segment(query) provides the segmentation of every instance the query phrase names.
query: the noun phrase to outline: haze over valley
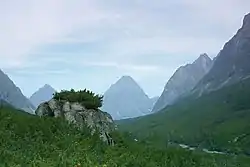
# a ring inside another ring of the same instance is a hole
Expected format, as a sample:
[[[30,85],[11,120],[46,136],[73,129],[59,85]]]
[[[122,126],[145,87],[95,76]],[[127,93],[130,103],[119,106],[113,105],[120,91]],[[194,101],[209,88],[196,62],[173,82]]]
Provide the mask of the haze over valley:
[[[132,167],[249,167],[250,163],[250,24],[249,2],[242,0],[200,1],[196,0],[158,1],[120,1],[84,0],[24,1],[20,2],[6,1],[0,2],[0,10],[4,13],[0,17],[2,27],[0,31],[0,110],[0,166],[82,166],[115,167],[119,166]]]

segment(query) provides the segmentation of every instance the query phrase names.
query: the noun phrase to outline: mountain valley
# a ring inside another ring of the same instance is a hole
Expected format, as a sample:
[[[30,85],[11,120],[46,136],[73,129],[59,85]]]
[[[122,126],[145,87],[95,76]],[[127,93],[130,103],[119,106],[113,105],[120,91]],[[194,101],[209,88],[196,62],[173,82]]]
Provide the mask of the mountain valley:
[[[36,73],[41,80],[36,80],[27,82],[28,88],[36,89],[38,84],[43,86],[32,94],[29,99],[24,95],[22,91],[9,76],[4,72],[0,70],[0,167],[19,167],[23,166],[42,167],[69,167],[73,166],[78,167],[250,167],[250,161],[250,16],[250,12],[243,19],[241,28],[237,32],[223,47],[215,58],[211,59],[207,53],[200,54],[198,58],[191,63],[179,67],[165,84],[164,89],[160,96],[153,96],[145,92],[140,85],[144,80],[136,76],[153,79],[155,75],[166,76],[156,72],[165,73],[161,65],[153,66],[156,61],[149,59],[153,63],[149,65],[142,60],[138,65],[125,63],[129,56],[120,60],[123,64],[108,62],[92,62],[76,60],[82,66],[81,70],[75,67],[68,66],[71,71],[75,68],[80,71],[67,78],[66,73],[70,71],[49,71]],[[106,88],[106,78],[116,78],[101,73],[104,78],[99,79],[97,73],[92,74],[88,69],[101,67],[114,68],[118,71],[114,75],[122,73],[118,69],[123,69],[126,74],[131,69],[136,75],[123,75],[102,94],[95,93],[85,87],[92,87],[96,90],[101,90],[102,86]],[[43,82],[64,87],[80,84],[84,89],[71,88],[58,91],[48,84],[41,83]],[[25,76],[32,74],[22,71],[22,67],[18,63],[11,70]],[[78,50],[71,46],[65,47],[59,47],[59,49]],[[39,71],[45,64],[34,63]],[[73,63],[69,60],[63,61],[59,60],[61,64],[57,67],[63,69],[60,65],[64,63]],[[134,32],[125,31],[128,37]],[[148,47],[143,38],[143,48]],[[63,73],[61,80],[55,77]],[[116,20],[124,18],[117,14]],[[103,50],[94,48],[102,54]],[[27,68],[33,63],[26,63]],[[67,39],[67,43],[75,42]],[[85,73],[91,73],[90,77]],[[62,81],[68,81],[68,85]],[[151,87],[151,81],[147,84]]]

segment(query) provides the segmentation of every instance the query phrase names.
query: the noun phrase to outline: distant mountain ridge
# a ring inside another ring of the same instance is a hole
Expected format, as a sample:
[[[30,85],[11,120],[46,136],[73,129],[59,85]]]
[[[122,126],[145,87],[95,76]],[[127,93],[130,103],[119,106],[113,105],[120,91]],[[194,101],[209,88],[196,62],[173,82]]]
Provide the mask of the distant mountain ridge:
[[[151,110],[155,100],[148,97],[142,89],[136,82],[134,79],[129,76],[123,76],[105,92],[104,97],[102,110],[103,110],[111,114],[112,117],[117,120],[118,119],[129,118],[141,116],[150,113]]]
[[[20,89],[14,83],[4,72],[0,70],[0,99],[1,99],[16,108],[24,110],[31,113],[34,112],[35,107],[32,104],[22,93]]]
[[[37,107],[42,103],[48,101],[52,99],[53,95],[56,91],[53,87],[47,84],[46,84],[42,87],[38,89],[40,90],[38,90],[33,94],[32,95],[30,98],[30,100],[35,107]]]
[[[208,92],[219,89],[227,85],[229,85],[250,77],[250,63],[249,65],[250,59],[250,13],[244,17],[242,26],[232,38],[225,44],[223,48],[215,59],[213,68],[211,70],[199,83],[195,88],[194,92],[198,92],[201,96],[204,92]]]
[[[188,64],[177,69],[176,71],[167,83],[162,94],[159,99],[156,103],[154,107],[152,112],[156,112],[161,110],[167,106],[172,104],[181,96],[191,91],[196,85],[208,72],[211,69],[213,62],[206,53],[200,55],[200,57],[191,64]]]
[[[165,146],[167,139],[176,143],[183,143],[201,148],[203,147],[236,155],[244,154],[250,156],[250,142],[249,124],[250,116],[250,105],[249,101],[250,93],[250,14],[244,16],[243,25],[233,37],[227,42],[214,60],[212,67],[205,76],[201,79],[188,96],[184,97],[173,105],[166,107],[160,112],[137,119],[132,119],[121,122],[119,128],[128,131],[133,134],[141,137],[141,139],[147,139],[153,132],[154,136],[149,143],[158,142]]]

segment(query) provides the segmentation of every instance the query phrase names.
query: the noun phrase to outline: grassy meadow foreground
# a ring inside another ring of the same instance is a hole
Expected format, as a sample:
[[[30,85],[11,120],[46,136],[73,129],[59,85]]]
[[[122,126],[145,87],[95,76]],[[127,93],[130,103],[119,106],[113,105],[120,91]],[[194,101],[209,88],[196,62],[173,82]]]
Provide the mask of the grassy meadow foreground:
[[[249,158],[241,157],[236,157],[220,155],[211,155],[203,153],[189,151],[177,148],[171,148],[157,149],[145,144],[144,142],[136,142],[127,134],[123,134],[116,132],[113,136],[117,146],[111,147],[101,142],[98,136],[90,136],[88,129],[80,131],[62,120],[53,118],[41,118],[7,107],[0,107],[0,166],[45,166],[72,166],[76,165],[86,167],[102,166],[113,167],[154,167],[197,167],[221,167],[225,166],[230,167],[248,167],[250,162]]]

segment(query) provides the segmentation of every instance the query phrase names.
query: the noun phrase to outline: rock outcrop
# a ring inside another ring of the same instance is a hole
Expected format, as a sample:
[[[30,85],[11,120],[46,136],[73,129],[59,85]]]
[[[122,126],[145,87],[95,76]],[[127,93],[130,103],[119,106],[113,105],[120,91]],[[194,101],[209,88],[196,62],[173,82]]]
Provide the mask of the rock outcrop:
[[[200,57],[191,64],[188,64],[179,68],[170,79],[167,83],[162,94],[156,103],[154,107],[152,112],[157,112],[161,110],[167,106],[173,104],[177,99],[186,94],[190,92],[196,85],[208,72],[211,68],[213,63],[211,59],[209,58],[207,54],[201,54]]]
[[[90,130],[92,135],[96,133],[100,133],[100,137],[102,140],[110,145],[114,145],[114,140],[113,142],[111,135],[110,137],[110,133],[114,131],[116,128],[112,118],[109,114],[98,109],[94,110],[95,109],[87,109],[81,104],[77,102],[73,102],[71,103],[67,101],[60,101],[53,99],[49,101],[41,104],[40,104],[35,113],[40,117],[44,116],[51,117],[60,117],[73,124],[80,129],[87,126]]]
[[[250,77],[250,63],[249,65],[250,59],[250,13],[244,17],[243,24],[241,28],[237,32],[224,46],[223,48],[219,53],[214,62],[213,68],[209,72],[199,83],[196,87],[194,91],[200,95],[204,93],[216,90],[228,85],[235,83],[239,81]]]

